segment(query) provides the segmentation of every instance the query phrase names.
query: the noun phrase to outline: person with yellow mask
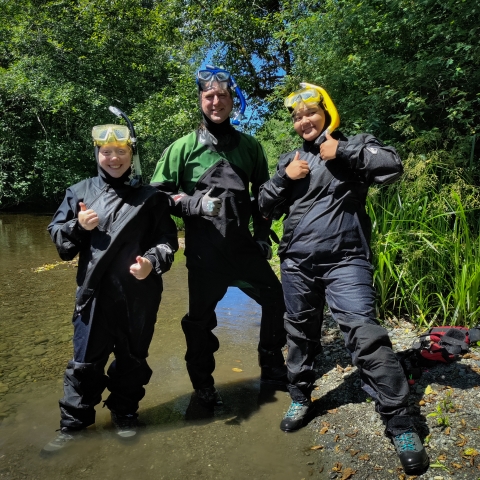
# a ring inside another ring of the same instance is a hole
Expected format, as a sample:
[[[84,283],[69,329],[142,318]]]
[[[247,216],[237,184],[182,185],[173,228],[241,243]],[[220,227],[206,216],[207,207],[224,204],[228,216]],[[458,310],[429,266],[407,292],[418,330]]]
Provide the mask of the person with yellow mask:
[[[127,438],[135,436],[138,427],[137,410],[151,376],[152,372],[146,360],[155,325],[163,287],[162,275],[170,269],[178,243],[176,226],[169,214],[169,198],[149,185],[142,185],[133,126],[109,124],[94,126],[92,132],[98,175],[84,180],[68,188],[65,197],[47,228],[62,260],[68,261],[79,255],[75,306],[73,318],[73,358],[69,361],[64,374],[64,395],[60,402],[60,429],[55,438],[43,447],[41,455],[51,455],[87,436],[87,427],[95,423],[95,406],[102,401],[102,392],[107,388],[110,393],[104,403],[111,413],[111,420],[119,437]],[[105,367],[112,352],[115,356],[105,375]],[[132,169],[132,162],[138,164]]]
[[[281,262],[281,276],[286,306],[285,322],[288,352],[286,362],[292,403],[280,425],[284,432],[295,431],[307,424],[316,414],[315,405],[311,400],[315,377],[313,368],[316,348],[320,337],[325,302],[343,334],[346,347],[359,371],[362,387],[374,399],[376,409],[386,425],[385,433],[393,441],[405,472],[409,474],[421,473],[428,468],[429,460],[415,427],[415,417],[408,408],[409,386],[404,371],[394,352],[387,331],[377,321],[370,244],[371,222],[366,210],[366,197],[371,184],[387,184],[398,179],[403,171],[402,161],[393,147],[384,145],[371,134],[359,134],[348,138],[336,130],[341,121],[332,99],[323,88],[312,84],[301,84],[302,88],[289,95],[284,102],[292,117],[294,131],[304,140],[300,149],[281,155],[274,176],[261,187],[259,198],[260,211],[269,220],[283,217],[284,232],[278,251]]]

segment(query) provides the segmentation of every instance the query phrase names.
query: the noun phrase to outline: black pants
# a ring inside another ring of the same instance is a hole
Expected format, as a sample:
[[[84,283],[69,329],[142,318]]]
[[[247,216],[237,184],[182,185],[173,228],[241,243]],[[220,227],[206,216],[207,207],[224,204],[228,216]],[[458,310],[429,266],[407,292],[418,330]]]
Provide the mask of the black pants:
[[[282,281],[287,311],[285,318],[288,350],[287,363],[290,392],[293,400],[301,402],[310,397],[315,379],[313,369],[315,348],[319,339],[325,299],[335,320],[343,333],[346,347],[352,357],[353,364],[358,367],[364,389],[374,398],[377,411],[387,420],[397,415],[407,415],[409,388],[404,372],[394,353],[386,330],[377,323],[375,312],[375,292],[373,286],[372,265],[364,258],[348,259],[335,264],[319,264],[303,268],[302,262],[287,257],[281,264]]]
[[[68,363],[64,376],[64,397],[59,401],[61,413],[61,426],[78,429],[85,428],[95,422],[95,407],[101,400],[105,387],[109,390],[110,394],[105,403],[109,409],[121,415],[135,413],[145,393],[144,385],[149,382],[152,372],[146,361],[148,350],[153,334],[161,293],[161,286],[149,295],[137,295],[131,291],[122,296],[117,292],[104,289],[78,316],[74,316],[74,358]],[[112,351],[115,356],[105,376],[104,368]]]
[[[215,312],[216,305],[224,296],[229,286],[233,285],[239,280],[246,282],[239,288],[262,307],[259,347],[260,357],[262,351],[278,353],[275,355],[267,355],[266,362],[283,363],[283,356],[278,354],[286,341],[286,335],[283,318],[285,309],[281,284],[266,260],[255,257],[255,267],[247,274],[243,273],[241,278],[235,277],[235,273],[220,274],[202,269],[189,268],[188,275],[189,297],[189,312],[182,320],[182,327],[186,338],[187,350],[185,357],[188,372],[194,389],[208,387],[214,385],[214,380],[212,374],[215,368],[214,352],[219,349],[219,341],[212,331],[217,325],[217,318]]]

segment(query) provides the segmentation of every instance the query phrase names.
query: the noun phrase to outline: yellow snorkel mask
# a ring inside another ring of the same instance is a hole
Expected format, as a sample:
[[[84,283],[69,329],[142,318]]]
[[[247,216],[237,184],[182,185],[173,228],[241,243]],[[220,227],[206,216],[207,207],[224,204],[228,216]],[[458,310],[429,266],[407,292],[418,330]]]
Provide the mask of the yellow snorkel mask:
[[[319,138],[323,136],[327,133],[331,134],[340,124],[340,118],[337,110],[333,102],[327,92],[323,88],[303,81],[300,85],[302,89],[295,91],[285,98],[284,104],[292,113],[299,104],[303,103],[307,105],[312,104],[320,105],[328,114],[330,118],[330,123]]]
[[[115,143],[121,146],[127,145],[132,146],[132,141],[130,133],[128,126],[123,125],[109,124],[104,125],[100,125],[94,126],[92,130],[92,134],[94,145],[100,147],[106,144]]]

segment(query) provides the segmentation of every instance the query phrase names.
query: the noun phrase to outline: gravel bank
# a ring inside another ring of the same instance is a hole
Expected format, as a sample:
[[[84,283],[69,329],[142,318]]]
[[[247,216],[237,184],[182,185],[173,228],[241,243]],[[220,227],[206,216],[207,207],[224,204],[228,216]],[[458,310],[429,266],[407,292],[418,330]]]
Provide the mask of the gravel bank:
[[[424,474],[417,477],[405,475],[392,444],[383,434],[384,426],[374,409],[374,405],[360,387],[360,380],[357,369],[351,365],[350,358],[345,349],[339,329],[328,315],[324,323],[322,343],[324,347],[323,354],[317,357],[315,369],[317,375],[316,386],[312,396],[320,404],[317,410],[321,413],[306,428],[311,429],[313,438],[312,444],[310,477],[315,478],[374,480],[421,478],[425,480],[480,480],[480,348],[474,348],[460,360],[449,365],[439,364],[432,368],[423,368],[421,377],[411,388],[410,404],[412,411],[420,413],[418,428],[430,458],[431,468]],[[407,322],[399,321],[386,324],[396,352],[408,349],[418,335]]]

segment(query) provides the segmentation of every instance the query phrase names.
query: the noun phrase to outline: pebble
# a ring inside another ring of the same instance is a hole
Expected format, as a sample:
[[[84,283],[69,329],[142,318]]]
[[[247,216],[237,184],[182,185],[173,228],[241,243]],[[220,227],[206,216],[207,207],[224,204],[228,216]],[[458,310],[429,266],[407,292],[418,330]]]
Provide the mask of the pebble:
[[[41,346],[38,346],[32,350],[32,354],[38,356],[44,355],[46,352],[46,351],[45,347]]]

